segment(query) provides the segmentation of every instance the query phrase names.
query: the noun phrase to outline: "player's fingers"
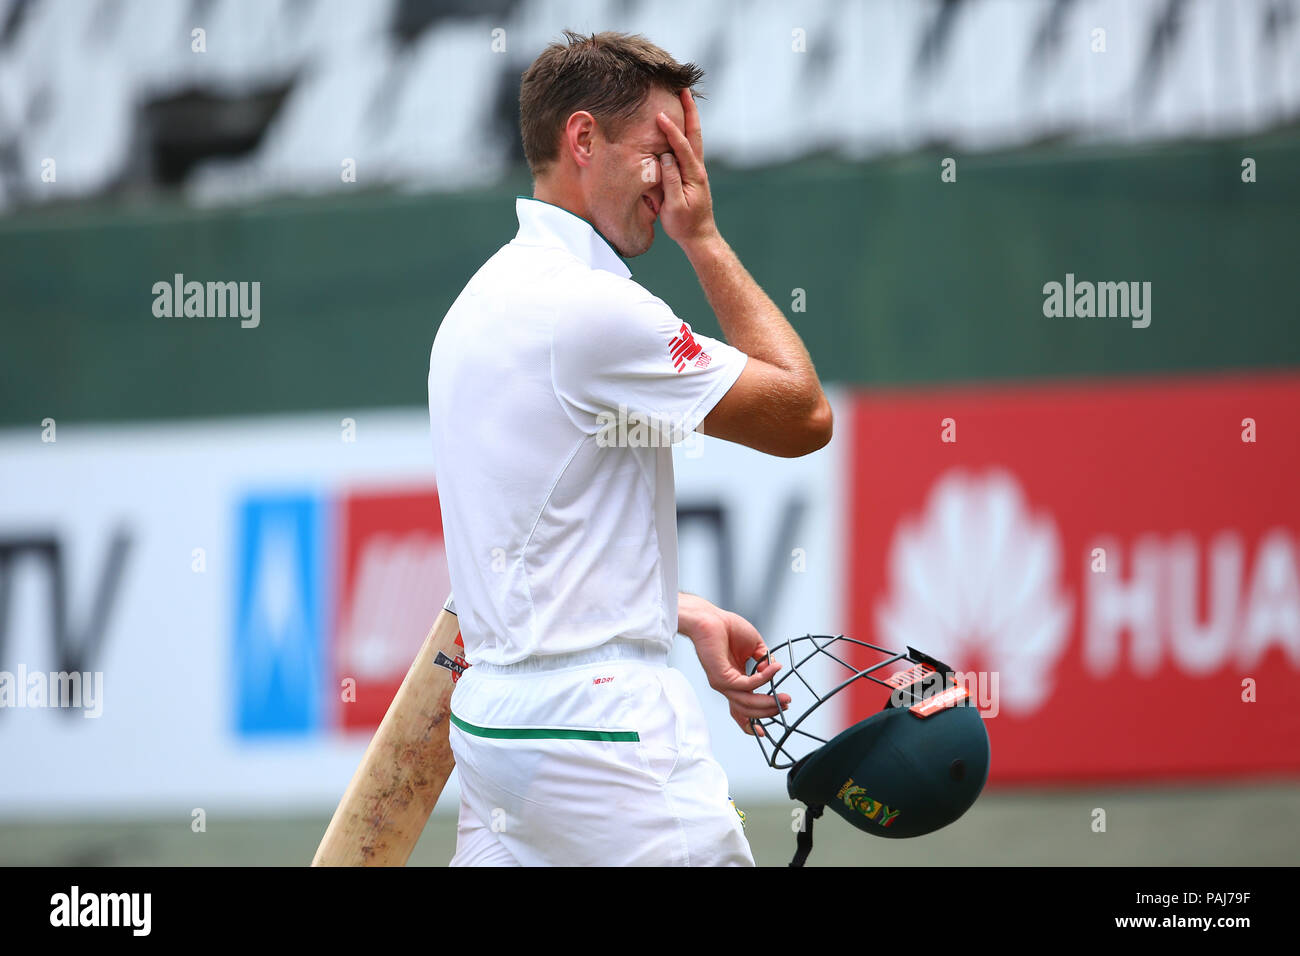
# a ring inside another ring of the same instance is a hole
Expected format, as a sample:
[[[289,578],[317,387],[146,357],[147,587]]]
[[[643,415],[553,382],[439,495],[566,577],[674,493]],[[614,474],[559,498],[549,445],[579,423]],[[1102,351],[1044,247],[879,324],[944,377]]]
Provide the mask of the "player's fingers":
[[[763,685],[770,682],[776,672],[781,666],[775,663],[772,667],[747,675],[738,671],[733,677],[725,682],[726,690],[730,692],[746,693],[753,692]]]
[[[764,657],[757,660],[753,673],[773,676],[780,670],[783,665],[779,662]]]
[[[727,695],[733,709],[738,710],[752,717],[765,717],[774,716],[782,709],[788,708],[788,700],[779,702],[768,695],[752,694],[731,694]]]
[[[776,715],[777,711],[775,704],[779,704],[779,710],[787,710],[793,699],[787,694],[777,694],[774,700],[771,694],[755,694],[754,697],[765,701],[772,715]]]
[[[749,717],[774,716],[777,712],[776,703],[770,696],[749,694],[747,695],[735,694],[726,695],[733,712],[739,712]]]
[[[758,737],[763,737],[767,736],[765,731],[758,718],[745,715],[738,713],[733,707],[730,712],[732,717],[746,734]]]
[[[685,135],[665,113],[660,112],[657,117],[659,125],[668,139],[672,152],[682,169],[682,175],[689,181],[694,182],[703,179],[703,166]]]
[[[681,94],[684,116],[685,134],[697,158],[703,160],[702,139],[702,129],[699,113],[692,94],[689,89],[684,89]]]
[[[772,708],[768,708],[766,712],[747,709],[733,708],[733,716],[738,715],[746,722],[753,721],[769,720],[776,717],[778,712]]]
[[[682,206],[686,204],[681,174],[674,157],[670,152],[660,155],[660,167],[662,171],[662,185],[664,192],[664,200],[665,206],[674,205]]]

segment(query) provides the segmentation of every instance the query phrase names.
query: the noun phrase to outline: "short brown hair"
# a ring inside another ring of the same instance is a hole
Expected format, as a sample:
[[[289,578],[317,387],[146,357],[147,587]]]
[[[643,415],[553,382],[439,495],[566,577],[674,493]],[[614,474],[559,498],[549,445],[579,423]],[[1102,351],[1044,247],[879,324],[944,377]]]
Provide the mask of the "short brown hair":
[[[545,170],[559,155],[560,130],[575,111],[585,110],[595,117],[609,139],[617,141],[624,123],[637,112],[652,88],[659,87],[675,93],[692,88],[703,77],[703,70],[692,63],[681,64],[643,36],[612,32],[595,33],[589,38],[565,29],[566,43],[551,43],[523,74],[520,92],[520,124],[525,157],[534,176]]]

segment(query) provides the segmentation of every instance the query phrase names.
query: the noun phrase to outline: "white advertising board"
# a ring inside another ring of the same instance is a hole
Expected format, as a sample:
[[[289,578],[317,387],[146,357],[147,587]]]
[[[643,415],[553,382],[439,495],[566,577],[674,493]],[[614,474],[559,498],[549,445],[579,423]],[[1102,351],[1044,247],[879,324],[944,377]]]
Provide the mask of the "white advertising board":
[[[426,415],[418,409],[147,425],[60,426],[50,442],[37,429],[0,432],[0,677],[10,693],[0,710],[0,814],[7,817],[156,815],[218,812],[329,811],[343,792],[383,707],[385,688],[395,689],[448,589]],[[839,633],[843,555],[837,442],[806,459],[776,459],[716,439],[693,439],[675,450],[680,527],[681,586],[749,617],[771,644],[808,631]],[[672,659],[694,682],[709,719],[714,746],[739,800],[783,796],[784,776],[763,765],[756,743],[730,720],[723,698],[708,687],[688,641],[679,637]],[[455,778],[438,811],[455,811]],[[354,678],[351,701],[340,687],[343,674]]]

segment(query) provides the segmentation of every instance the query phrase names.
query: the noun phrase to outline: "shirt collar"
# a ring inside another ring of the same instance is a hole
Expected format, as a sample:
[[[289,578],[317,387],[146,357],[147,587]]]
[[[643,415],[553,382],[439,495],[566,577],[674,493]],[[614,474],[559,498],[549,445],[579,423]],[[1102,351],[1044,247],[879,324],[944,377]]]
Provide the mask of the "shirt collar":
[[[563,248],[576,256],[592,268],[610,272],[622,278],[630,278],[631,272],[609,242],[586,220],[559,206],[529,197],[517,196],[516,209],[520,227],[515,241],[530,245],[542,245]]]

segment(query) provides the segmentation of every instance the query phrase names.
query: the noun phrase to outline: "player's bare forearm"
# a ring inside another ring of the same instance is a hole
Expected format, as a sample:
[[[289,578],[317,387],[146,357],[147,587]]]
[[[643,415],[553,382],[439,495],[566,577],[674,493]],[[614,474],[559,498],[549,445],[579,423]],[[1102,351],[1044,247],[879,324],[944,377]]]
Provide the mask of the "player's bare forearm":
[[[779,308],[754,279],[717,229],[712,234],[682,245],[698,277],[710,306],[718,319],[728,343],[749,355],[785,370],[820,393],[820,383],[804,343]]]
[[[665,197],[661,218],[665,231],[682,247],[697,275],[728,343],[750,356],[784,373],[775,383],[773,399],[796,417],[827,403],[806,346],[782,312],[757,283],[722,236],[714,220],[711,193],[703,157],[702,136],[699,115],[689,91],[681,91],[685,130],[680,129],[662,112],[657,120],[672,149],[660,159]]]

